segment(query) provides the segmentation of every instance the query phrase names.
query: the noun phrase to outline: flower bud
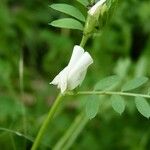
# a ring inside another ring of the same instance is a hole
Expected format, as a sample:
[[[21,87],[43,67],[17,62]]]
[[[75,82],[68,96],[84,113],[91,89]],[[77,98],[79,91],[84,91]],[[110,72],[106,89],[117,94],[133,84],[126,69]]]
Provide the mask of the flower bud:
[[[98,1],[94,6],[92,6],[88,12],[88,15],[85,26],[84,33],[86,35],[90,34],[94,32],[96,26],[98,26],[98,20],[100,15],[105,11],[106,7],[105,5],[106,1],[107,0],[102,0]]]
[[[67,90],[72,90],[74,89],[82,83],[85,77],[88,67],[93,63],[93,59],[92,58],[88,52],[84,52],[84,49],[81,47],[77,45],[75,46],[74,47],[73,52],[70,60],[68,65],[56,76],[50,84],[57,85],[57,86],[61,91],[61,93],[63,93]]]
[[[101,0],[99,1],[93,6],[92,6],[88,12],[88,14],[97,18],[98,18],[101,11],[103,4],[107,1],[105,0]]]

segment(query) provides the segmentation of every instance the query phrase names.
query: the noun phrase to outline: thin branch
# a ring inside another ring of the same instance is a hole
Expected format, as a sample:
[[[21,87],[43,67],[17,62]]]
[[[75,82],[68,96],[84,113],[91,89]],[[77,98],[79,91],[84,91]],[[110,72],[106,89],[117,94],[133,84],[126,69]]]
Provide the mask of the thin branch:
[[[15,135],[23,138],[31,142],[32,144],[34,142],[34,138],[23,134],[17,131],[6,128],[0,127],[0,131],[7,132]],[[49,145],[42,143],[43,146],[51,149],[51,147]]]
[[[35,140],[33,138],[25,135],[17,131],[16,131],[9,129],[1,127],[0,126],[0,130],[6,132],[11,133],[26,139],[26,140],[30,140],[28,141],[33,142]]]
[[[68,95],[119,95],[124,96],[137,97],[150,98],[150,95],[144,94],[133,93],[127,92],[123,92],[117,91],[119,92],[113,91],[80,91],[76,93],[70,92],[65,93]]]

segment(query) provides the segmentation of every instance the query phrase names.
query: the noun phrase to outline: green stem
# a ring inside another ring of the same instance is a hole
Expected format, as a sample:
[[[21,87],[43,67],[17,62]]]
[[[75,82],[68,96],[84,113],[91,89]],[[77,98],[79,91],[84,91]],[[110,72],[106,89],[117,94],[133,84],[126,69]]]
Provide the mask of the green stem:
[[[23,59],[24,61],[23,50],[22,48],[20,53],[19,68],[19,76],[20,90],[20,98],[21,100],[20,105],[22,106],[19,106],[23,109],[21,109],[22,111],[22,115],[23,117],[22,116],[23,120],[23,129],[25,136],[27,133],[27,127],[26,114],[26,110],[23,102],[24,92],[24,63]],[[26,149],[26,138],[24,141],[24,149]]]
[[[10,134],[9,137],[10,135],[10,139],[12,144],[13,150],[17,150],[13,136]]]
[[[71,130],[74,132],[70,133],[70,137],[68,139],[68,141],[67,141],[62,149],[62,150],[66,150],[70,149],[70,148],[73,144],[74,142],[77,138],[87,123],[88,121],[88,119],[85,115],[83,116],[82,117],[76,126],[74,130]],[[79,115],[81,115],[80,113]]]
[[[83,34],[82,39],[80,43],[80,46],[83,47],[84,47],[89,37],[90,36],[84,35]]]
[[[94,95],[92,94],[97,95],[117,95],[126,96],[135,97],[139,97],[150,98],[150,95],[142,94],[135,93],[123,92],[108,91],[80,91],[76,93],[71,92],[65,93],[68,95]]]
[[[63,95],[59,94],[56,99],[53,105],[52,106],[52,107],[49,112],[41,128],[40,129],[36,138],[31,149],[32,150],[36,150],[38,147],[44,135],[44,134],[50,123],[53,118],[54,115],[58,107],[61,102],[62,98],[62,96]]]
[[[1,127],[0,126],[0,131],[2,131],[8,133],[15,134],[13,135],[18,136],[27,140],[31,142],[33,142],[33,141],[32,137],[27,136],[17,131],[5,128]],[[0,136],[1,136],[1,135],[0,134]]]
[[[79,124],[81,124],[81,122],[85,119],[85,115],[84,117],[83,113],[80,113],[75,119],[74,121],[67,131],[57,143],[53,149],[54,150],[59,150],[64,149],[62,147],[66,144],[64,143],[69,143],[67,142],[71,140],[69,140],[73,135],[75,133],[76,133],[77,128],[79,128]],[[77,136],[78,134],[79,133],[76,134]]]

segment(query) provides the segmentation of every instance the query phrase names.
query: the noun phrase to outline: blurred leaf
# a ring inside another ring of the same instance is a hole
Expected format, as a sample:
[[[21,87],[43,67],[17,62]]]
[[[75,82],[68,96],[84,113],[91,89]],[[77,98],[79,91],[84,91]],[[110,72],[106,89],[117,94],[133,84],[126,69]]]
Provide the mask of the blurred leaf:
[[[90,119],[94,118],[98,112],[99,108],[99,97],[96,95],[90,95],[87,100],[86,105],[86,116]]]
[[[8,117],[10,117],[14,119],[15,118],[22,114],[22,108],[24,108],[20,106],[22,105],[20,104],[14,99],[10,96],[8,94],[7,96],[3,95],[5,96],[0,96],[0,121],[3,120],[7,120]]]
[[[0,69],[1,75],[0,73],[0,78],[3,82],[3,80],[8,80],[9,77],[11,72],[11,67],[9,63],[8,62],[1,59],[0,62]]]
[[[147,91],[147,95],[150,95],[150,86]]]
[[[137,63],[135,69],[135,76],[138,77],[143,76],[147,73],[146,72],[148,65],[147,58],[143,56],[143,57],[140,58]]]
[[[107,77],[99,81],[95,86],[94,90],[104,90],[113,86],[120,81],[120,79],[117,75],[114,75]]]
[[[150,116],[150,106],[148,102],[142,97],[136,97],[135,100],[136,107],[137,109],[144,117],[149,118]]]
[[[115,68],[114,69],[115,75],[116,73],[119,77],[124,78],[127,74],[129,70],[131,63],[130,59],[128,58],[124,59],[119,59]]]
[[[10,63],[9,64],[8,60],[6,60],[0,59],[0,78],[1,84],[0,85],[2,86],[6,86],[7,88],[11,86],[10,84],[11,76],[10,78],[12,71],[12,67]]]
[[[77,0],[78,2],[85,6],[87,6],[89,4],[88,0]]]
[[[141,86],[147,82],[148,80],[148,78],[146,77],[138,77],[128,82],[122,87],[122,91],[129,91],[137,88]]]
[[[121,115],[124,111],[125,109],[125,104],[124,100],[121,96],[117,95],[113,95],[111,98],[111,104],[114,110]]]
[[[67,4],[53,4],[51,5],[50,6],[50,7],[56,10],[67,14],[73,17],[75,17],[75,18],[80,20],[81,21],[85,22],[85,18],[81,12],[75,7]]]
[[[78,21],[74,19],[70,18],[62,18],[64,19],[59,19],[51,22],[50,25],[57,27],[63,28],[74,29],[83,30],[83,25]]]

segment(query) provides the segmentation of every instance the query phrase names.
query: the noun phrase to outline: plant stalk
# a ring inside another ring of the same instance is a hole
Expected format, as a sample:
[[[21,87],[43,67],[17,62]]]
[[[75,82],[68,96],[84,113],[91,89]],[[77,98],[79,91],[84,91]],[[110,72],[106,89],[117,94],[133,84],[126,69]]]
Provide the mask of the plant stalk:
[[[53,118],[54,115],[57,109],[60,104],[62,99],[62,95],[60,94],[59,94],[56,99],[49,112],[44,122],[41,127],[35,140],[32,146],[31,150],[37,150],[38,146],[39,146],[42,139],[45,133],[45,132]]]
[[[80,43],[80,46],[83,47],[84,47],[89,37],[90,36],[84,35],[83,34],[82,39]]]
[[[137,97],[150,98],[150,95],[143,94],[133,93],[126,92],[114,91],[80,91],[76,93],[71,92],[67,92],[66,95],[94,95],[92,94],[97,95],[117,95],[124,96]]]
[[[71,144],[70,143],[74,142],[74,140],[79,134],[82,130],[84,126],[88,120],[83,113],[80,113],[75,119],[72,124],[66,132],[56,144],[53,149],[54,150],[62,150],[69,146],[69,148]]]
[[[73,144],[74,142],[82,131],[85,126],[89,120],[85,115],[82,115],[81,119],[76,126],[76,128],[72,131],[74,132],[70,133],[70,137],[68,139],[68,141],[67,141],[62,149],[62,150],[66,150],[70,149],[70,148]],[[80,113],[79,116],[81,115]]]

